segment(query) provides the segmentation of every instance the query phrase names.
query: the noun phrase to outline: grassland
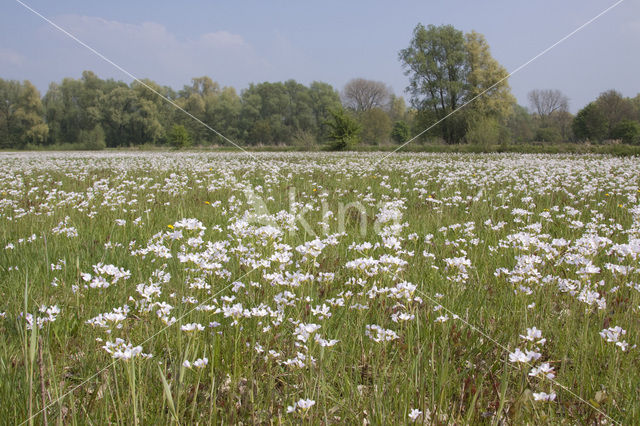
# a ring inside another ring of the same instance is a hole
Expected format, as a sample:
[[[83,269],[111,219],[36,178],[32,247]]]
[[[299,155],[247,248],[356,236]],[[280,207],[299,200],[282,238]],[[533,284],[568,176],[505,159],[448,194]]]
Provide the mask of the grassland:
[[[637,157],[619,158],[595,155],[450,154],[316,153],[1,153],[0,158],[0,236],[0,417],[12,423],[90,423],[143,423],[406,424],[639,423],[640,243],[640,162]]]

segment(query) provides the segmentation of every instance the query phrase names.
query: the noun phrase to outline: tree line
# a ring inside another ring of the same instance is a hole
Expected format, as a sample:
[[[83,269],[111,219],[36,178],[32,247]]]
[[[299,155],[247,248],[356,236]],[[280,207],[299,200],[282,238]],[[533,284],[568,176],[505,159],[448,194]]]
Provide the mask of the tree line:
[[[327,83],[313,82],[307,86],[293,80],[252,84],[239,93],[232,87],[224,87],[207,76],[197,77],[178,91],[146,79],[128,84],[110,79],[104,80],[91,71],[84,71],[80,79],[67,78],[50,84],[43,97],[30,81],[0,80],[0,148],[19,149],[67,145],[87,149],[144,145],[203,146],[224,144],[218,133],[242,145],[295,145],[309,150],[324,144],[332,149],[346,149],[360,143],[374,145],[401,143],[418,134],[421,141],[480,144],[576,141],[602,142],[609,139],[631,144],[640,144],[640,95],[628,99],[615,90],[606,91],[573,116],[569,111],[569,100],[559,89],[531,90],[528,108],[517,104],[508,84],[508,73],[491,55],[489,46],[483,35],[473,31],[466,34],[450,25],[437,26],[417,24],[408,47],[399,52],[398,58],[409,80],[409,105],[385,83],[361,78],[352,79],[339,91]]]

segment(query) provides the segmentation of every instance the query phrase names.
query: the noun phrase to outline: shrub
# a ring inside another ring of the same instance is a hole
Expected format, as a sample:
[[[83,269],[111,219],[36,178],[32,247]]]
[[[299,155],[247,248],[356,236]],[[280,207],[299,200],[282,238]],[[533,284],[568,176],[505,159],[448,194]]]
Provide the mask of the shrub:
[[[608,123],[605,116],[597,104],[592,102],[579,111],[572,123],[572,129],[576,138],[579,140],[587,140],[601,142],[606,136]]]
[[[104,131],[98,123],[92,130],[80,130],[78,138],[78,144],[82,149],[89,150],[102,150],[106,148],[105,135]]]
[[[636,144],[640,143],[640,123],[634,120],[623,120],[616,125],[615,125],[611,132],[611,136],[616,139],[620,139],[623,143],[628,144]]]
[[[330,111],[330,118],[326,123],[329,129],[328,136],[330,142],[328,146],[328,150],[335,151],[349,149],[354,147],[359,143],[361,128],[357,121],[352,117],[343,109],[335,109]]]
[[[402,121],[398,121],[394,123],[391,133],[391,138],[397,143],[403,143],[410,139],[410,130],[409,126],[406,122]]]
[[[540,127],[536,132],[535,139],[536,141],[545,142],[557,142],[561,141],[562,137],[561,133],[557,128],[551,127]]]
[[[466,141],[471,144],[483,146],[487,146],[490,144],[499,142],[500,136],[500,126],[496,119],[492,118],[482,118],[472,121],[469,128],[465,136]]]
[[[191,145],[191,139],[190,135],[184,126],[180,125],[174,124],[168,134],[168,139],[170,144],[174,147],[178,149],[187,147]]]
[[[292,137],[292,144],[294,147],[303,149],[309,151],[314,150],[316,146],[316,138],[311,132],[302,130],[297,130]]]

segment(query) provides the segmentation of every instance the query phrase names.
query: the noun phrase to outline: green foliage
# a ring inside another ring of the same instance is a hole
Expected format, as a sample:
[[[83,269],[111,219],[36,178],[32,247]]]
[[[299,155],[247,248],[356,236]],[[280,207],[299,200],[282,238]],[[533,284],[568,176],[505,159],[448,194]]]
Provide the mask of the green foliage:
[[[487,146],[491,144],[496,144],[500,139],[500,125],[496,119],[491,117],[482,118],[472,121],[465,137],[468,143],[481,146]]]
[[[391,99],[389,103],[389,112],[388,110],[389,117],[393,122],[400,121],[405,121],[409,119],[409,114],[404,98],[400,96],[391,95]]]
[[[608,131],[608,125],[606,117],[597,104],[592,102],[579,111],[572,123],[572,127],[575,137],[579,140],[587,140],[600,142],[606,138]]]
[[[374,145],[377,145],[388,142],[392,128],[392,124],[388,114],[380,108],[376,107],[360,112],[357,116],[362,130],[361,135],[362,140],[366,143]]]
[[[307,151],[313,151],[317,145],[317,140],[315,136],[311,132],[302,130],[297,130],[294,134],[292,138],[292,145],[299,148],[303,149]]]
[[[85,130],[81,130],[79,134],[79,142],[83,149],[90,150],[102,150],[106,148],[105,133],[101,126],[99,124],[89,131]]]
[[[410,83],[407,89],[411,96],[411,103],[418,110],[432,110],[437,120],[441,119],[461,105],[464,101],[465,87],[468,71],[464,34],[450,25],[437,27],[430,24],[426,29],[421,23],[415,27],[409,47],[400,51],[399,57],[405,70],[405,74],[409,76]],[[464,127],[452,120],[446,119],[439,124],[440,134],[447,143],[457,143],[464,135]]]
[[[232,87],[222,87],[208,76],[198,77],[178,92],[149,80],[128,84],[112,80],[102,80],[92,72],[84,71],[80,79],[66,78],[58,83],[51,83],[43,99],[31,82],[0,81],[0,148],[42,149],[46,147],[96,149],[107,147],[145,147],[162,144],[170,140],[168,133],[174,125],[184,126],[192,144],[200,146],[229,145],[214,129],[240,145],[291,147],[298,149],[315,149],[316,143],[335,131],[336,120],[331,112],[342,109],[339,93],[328,83],[314,82],[306,86],[293,81],[252,84],[239,95]],[[631,100],[612,90],[603,93],[575,117],[562,108],[547,110],[543,118],[515,104],[506,81],[501,81],[507,72],[492,58],[484,36],[474,32],[464,34],[450,26],[437,27],[417,25],[410,46],[399,53],[407,74],[411,76],[409,89],[412,108],[407,108],[403,98],[382,91],[387,102],[375,101],[381,106],[365,108],[354,116],[360,132],[332,139],[332,149],[353,148],[361,138],[367,144],[382,147],[390,140],[400,143],[429,128],[415,143],[455,143],[464,141],[480,146],[517,142],[621,139],[625,143],[638,143],[632,121],[640,122],[640,95]],[[432,126],[452,111],[491,87],[491,89],[460,111],[447,117],[442,123]],[[154,91],[170,99],[194,117],[177,109]]]
[[[411,103],[419,112],[430,111],[428,115],[421,114],[421,117],[431,116],[431,123],[424,122],[426,128],[435,122],[442,120],[438,125],[438,131],[443,140],[448,143],[457,143],[463,139],[470,122],[485,117],[493,117],[499,120],[504,120],[510,115],[514,101],[506,80],[507,72],[491,55],[486,41],[481,34],[474,32],[465,35],[451,25],[441,26],[430,25],[426,28],[419,23],[414,30],[409,47],[400,51],[399,58],[411,82],[407,89],[411,95]],[[474,98],[464,111],[449,116],[452,112]]]
[[[410,127],[406,122],[402,121],[396,121],[393,126],[391,133],[391,139],[397,143],[403,143],[410,139]]]
[[[330,141],[328,149],[332,151],[337,151],[354,148],[359,143],[360,139],[361,128],[356,119],[351,116],[348,112],[343,109],[335,109],[330,111],[330,118],[326,123],[329,129],[329,131],[327,135]]]
[[[536,130],[535,140],[542,142],[558,142],[562,140],[562,136],[557,128],[553,127],[541,127]]]
[[[469,71],[467,76],[465,101],[475,100],[465,108],[467,113],[471,112],[475,116],[495,118],[499,121],[505,119],[513,113],[513,106],[516,102],[515,97],[511,94],[511,90],[507,80],[508,74],[507,70],[492,57],[488,43],[483,35],[474,31],[465,34],[465,48],[467,56],[467,64]]]
[[[191,137],[189,133],[186,128],[182,125],[174,124],[168,133],[168,140],[171,146],[178,149],[187,147],[191,145]]]
[[[330,84],[315,81],[307,87],[292,80],[281,83],[263,83],[252,85],[239,96],[232,87],[223,87],[206,76],[194,78],[190,84],[177,93],[168,87],[159,85],[150,80],[137,81],[129,85],[111,80],[103,80],[90,71],[84,71],[80,79],[66,78],[61,83],[51,83],[43,99],[29,82],[2,81],[0,85],[0,98],[4,101],[0,105],[0,147],[9,148],[34,147],[45,144],[58,147],[83,146],[86,138],[98,125],[103,130],[106,147],[141,146],[161,143],[169,139],[166,133],[175,124],[181,125],[187,130],[193,142],[202,145],[226,144],[225,140],[211,128],[240,144],[268,145],[301,144],[300,135],[304,135],[303,146],[309,146],[310,141],[322,138],[328,131],[326,123],[330,116],[329,110],[341,107],[339,94]],[[156,93],[173,101],[192,116],[177,109]]]
[[[636,120],[636,112],[634,104],[632,100],[628,98],[624,98],[621,93],[615,90],[608,90],[599,95],[595,102],[599,109],[606,118],[608,132],[607,137],[611,139],[615,139],[617,138],[613,133],[614,128],[622,121],[627,120]]]
[[[49,129],[43,118],[43,111],[39,91],[28,81],[20,82],[0,79],[0,147],[6,148],[13,147],[23,148],[28,144],[43,145],[48,138]]]
[[[613,127],[611,135],[613,139],[620,139],[623,143],[628,144],[640,144],[640,122],[633,120],[622,120],[617,124]]]
[[[530,142],[534,139],[535,132],[534,134],[535,125],[532,117],[528,112],[526,108],[516,104],[514,105],[513,114],[507,119],[507,124],[512,140],[517,143]]]

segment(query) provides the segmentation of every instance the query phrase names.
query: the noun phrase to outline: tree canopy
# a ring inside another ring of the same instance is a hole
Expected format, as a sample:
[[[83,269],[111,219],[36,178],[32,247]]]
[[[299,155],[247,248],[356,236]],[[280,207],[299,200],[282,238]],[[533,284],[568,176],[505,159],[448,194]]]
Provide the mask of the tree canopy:
[[[514,102],[506,78],[508,72],[491,56],[488,44],[483,36],[475,31],[466,34],[450,25],[439,26],[418,24],[413,31],[413,36],[408,47],[400,51],[399,58],[410,81],[407,88],[413,106],[421,113],[425,128],[431,122],[442,120],[437,127],[443,140],[448,143],[456,143],[461,141],[469,127],[469,123],[485,119],[504,120],[511,112]],[[463,107],[466,103],[470,103],[464,111],[453,113],[459,108]]]

